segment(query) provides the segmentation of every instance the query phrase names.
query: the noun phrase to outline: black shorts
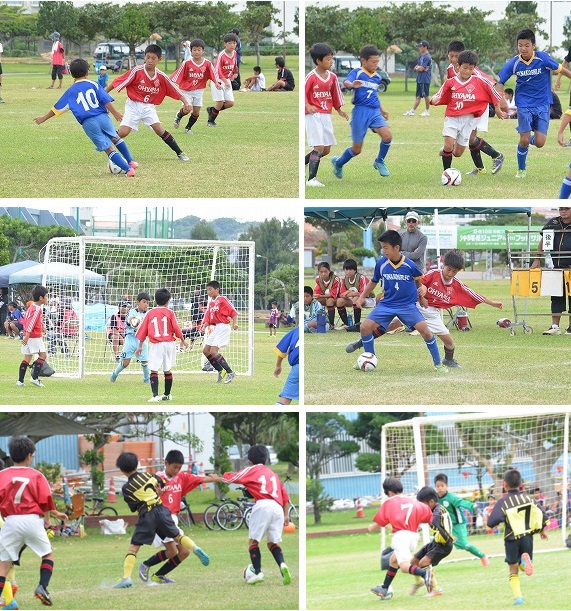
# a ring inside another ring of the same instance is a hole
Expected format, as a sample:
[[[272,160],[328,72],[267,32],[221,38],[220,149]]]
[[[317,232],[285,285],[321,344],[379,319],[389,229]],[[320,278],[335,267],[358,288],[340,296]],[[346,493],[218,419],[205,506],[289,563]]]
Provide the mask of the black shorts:
[[[516,540],[504,540],[506,556],[505,562],[509,564],[519,564],[522,553],[528,553],[531,560],[533,557],[533,535],[525,535],[525,536]]]
[[[171,511],[163,505],[157,505],[150,510],[142,512],[139,516],[138,522],[131,540],[131,544],[136,545],[152,545],[156,534],[162,539],[178,537],[180,531],[173,521]]]
[[[426,556],[430,558],[432,566],[437,566],[439,562],[448,556],[452,552],[453,546],[453,541],[451,540],[446,544],[437,543],[433,541],[427,544],[417,551],[414,557],[419,560]]]
[[[565,313],[566,308],[568,307],[568,311],[571,315],[571,297],[567,298],[567,299],[563,296],[551,296],[551,312],[557,314],[561,313]]]

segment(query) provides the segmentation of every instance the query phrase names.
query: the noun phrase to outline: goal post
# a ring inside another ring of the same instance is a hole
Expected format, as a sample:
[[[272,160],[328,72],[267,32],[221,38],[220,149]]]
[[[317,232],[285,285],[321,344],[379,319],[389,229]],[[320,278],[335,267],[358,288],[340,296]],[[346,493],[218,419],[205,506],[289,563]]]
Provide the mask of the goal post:
[[[569,425],[570,411],[539,411],[516,415],[500,415],[489,413],[469,413],[422,417],[385,424],[381,433],[381,467],[382,481],[387,475],[402,480],[405,495],[414,495],[423,486],[434,486],[434,476],[439,473],[447,474],[450,492],[480,503],[483,508],[489,494],[494,494],[496,501],[501,497],[503,476],[506,470],[513,468],[521,473],[526,491],[533,497],[536,487],[551,520],[551,526],[560,529],[563,547],[568,533],[569,471],[571,458],[569,454],[570,434]]]
[[[253,376],[254,288],[255,244],[249,241],[219,241],[83,237],[52,238],[45,247],[43,284],[49,289],[46,316],[49,360],[58,375],[78,378],[92,374],[110,375],[121,349],[110,333],[110,318],[117,313],[125,317],[127,312],[119,307],[123,301],[137,307],[137,293],[146,292],[151,296],[150,308],[154,305],[154,293],[159,288],[166,288],[173,294],[169,306],[175,313],[180,326],[193,347],[177,354],[176,373],[201,373],[205,362],[202,352],[203,337],[196,329],[208,300],[205,283],[215,279],[221,286],[221,293],[230,300],[238,312],[239,329],[232,332],[229,346],[223,350],[226,359],[237,374]],[[140,368],[133,363],[123,372],[141,375]]]

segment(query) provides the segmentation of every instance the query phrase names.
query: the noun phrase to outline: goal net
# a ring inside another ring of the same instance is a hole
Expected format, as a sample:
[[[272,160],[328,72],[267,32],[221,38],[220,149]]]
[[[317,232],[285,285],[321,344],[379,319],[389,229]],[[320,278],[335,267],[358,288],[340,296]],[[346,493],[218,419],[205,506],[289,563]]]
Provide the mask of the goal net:
[[[169,306],[175,313],[179,324],[192,347],[177,354],[176,371],[180,373],[201,373],[206,362],[202,354],[204,335],[200,325],[207,301],[206,283],[213,279],[221,284],[221,293],[230,300],[238,312],[239,331],[232,331],[229,347],[223,349],[225,358],[237,374],[253,375],[253,309],[255,252],[253,242],[145,239],[94,237],[52,238],[45,247],[43,284],[49,290],[46,317],[49,361],[59,376],[80,377],[90,374],[110,374],[123,347],[112,330],[111,316],[126,316],[128,309],[137,306],[137,293],[146,292],[151,296],[150,308],[154,305],[154,293],[159,288],[167,288],[173,296]],[[140,367],[133,364],[122,373],[141,374]],[[121,303],[130,304],[120,308]]]
[[[382,479],[388,476],[399,478],[403,482],[404,494],[413,495],[423,486],[434,486],[434,476],[440,473],[447,474],[449,490],[459,496],[478,503],[482,511],[488,503],[488,495],[493,494],[496,500],[501,499],[503,476],[506,470],[513,468],[520,472],[527,492],[538,499],[547,511],[554,536],[559,533],[563,545],[567,536],[569,515],[568,508],[570,455],[569,412],[546,411],[524,415],[501,416],[484,413],[460,414],[414,418],[410,420],[386,424],[382,429],[381,448],[381,465]],[[486,530],[474,523],[473,530],[484,534]]]

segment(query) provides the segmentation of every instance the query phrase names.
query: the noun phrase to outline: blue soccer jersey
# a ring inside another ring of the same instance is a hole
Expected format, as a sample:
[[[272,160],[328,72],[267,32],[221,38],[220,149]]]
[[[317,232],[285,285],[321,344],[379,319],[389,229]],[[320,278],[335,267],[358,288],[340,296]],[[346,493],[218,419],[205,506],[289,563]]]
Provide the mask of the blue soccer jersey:
[[[377,93],[382,80],[378,73],[371,74],[360,68],[356,68],[351,71],[345,80],[352,82],[359,80],[363,82],[363,86],[353,89],[352,103],[357,106],[366,106],[378,109],[381,105]]]
[[[147,311],[141,312],[136,308],[131,308],[127,314],[126,323],[126,328],[125,335],[135,335],[136,332],[140,324],[146,316]],[[139,319],[139,324],[136,329],[130,324],[130,320],[134,317]]]
[[[409,259],[403,256],[399,262],[395,264],[383,255],[376,263],[372,279],[373,282],[378,283],[381,281],[384,293],[383,299],[379,303],[386,307],[394,307],[396,308],[408,305],[415,304],[418,299],[417,289],[415,279],[422,277],[422,273],[415,263]]]
[[[515,99],[518,108],[533,107],[552,104],[551,83],[551,71],[560,72],[560,65],[547,54],[540,51],[535,51],[530,60],[525,61],[518,55],[508,60],[499,73],[499,83],[503,84],[515,74],[516,78]]]
[[[89,118],[102,114],[109,114],[105,105],[115,100],[95,82],[86,79],[82,79],[75,82],[72,86],[68,88],[52,108],[55,115],[61,115],[69,109],[80,124]]]
[[[283,358],[287,355],[290,366],[298,365],[299,361],[299,327],[296,327],[283,336],[275,348],[276,353]]]

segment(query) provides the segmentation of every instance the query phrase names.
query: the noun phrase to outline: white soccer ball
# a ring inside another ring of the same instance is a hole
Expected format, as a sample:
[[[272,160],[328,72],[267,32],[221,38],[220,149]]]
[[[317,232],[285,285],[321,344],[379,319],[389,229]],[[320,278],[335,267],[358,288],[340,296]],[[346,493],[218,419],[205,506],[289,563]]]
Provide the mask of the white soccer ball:
[[[246,583],[249,583],[253,578],[256,574],[255,572],[252,564],[250,564],[244,569],[243,574],[244,579]]]
[[[108,170],[113,174],[125,174],[126,172],[120,167],[114,163],[109,159],[108,160]]]
[[[449,168],[442,173],[441,179],[442,185],[447,186],[460,186],[462,179],[462,174],[458,169],[454,168]]]
[[[357,363],[361,371],[365,372],[374,371],[377,366],[377,357],[371,353],[365,352],[358,357]]]
[[[131,327],[136,328],[138,327],[141,321],[138,317],[134,316],[130,318],[129,323]]]

